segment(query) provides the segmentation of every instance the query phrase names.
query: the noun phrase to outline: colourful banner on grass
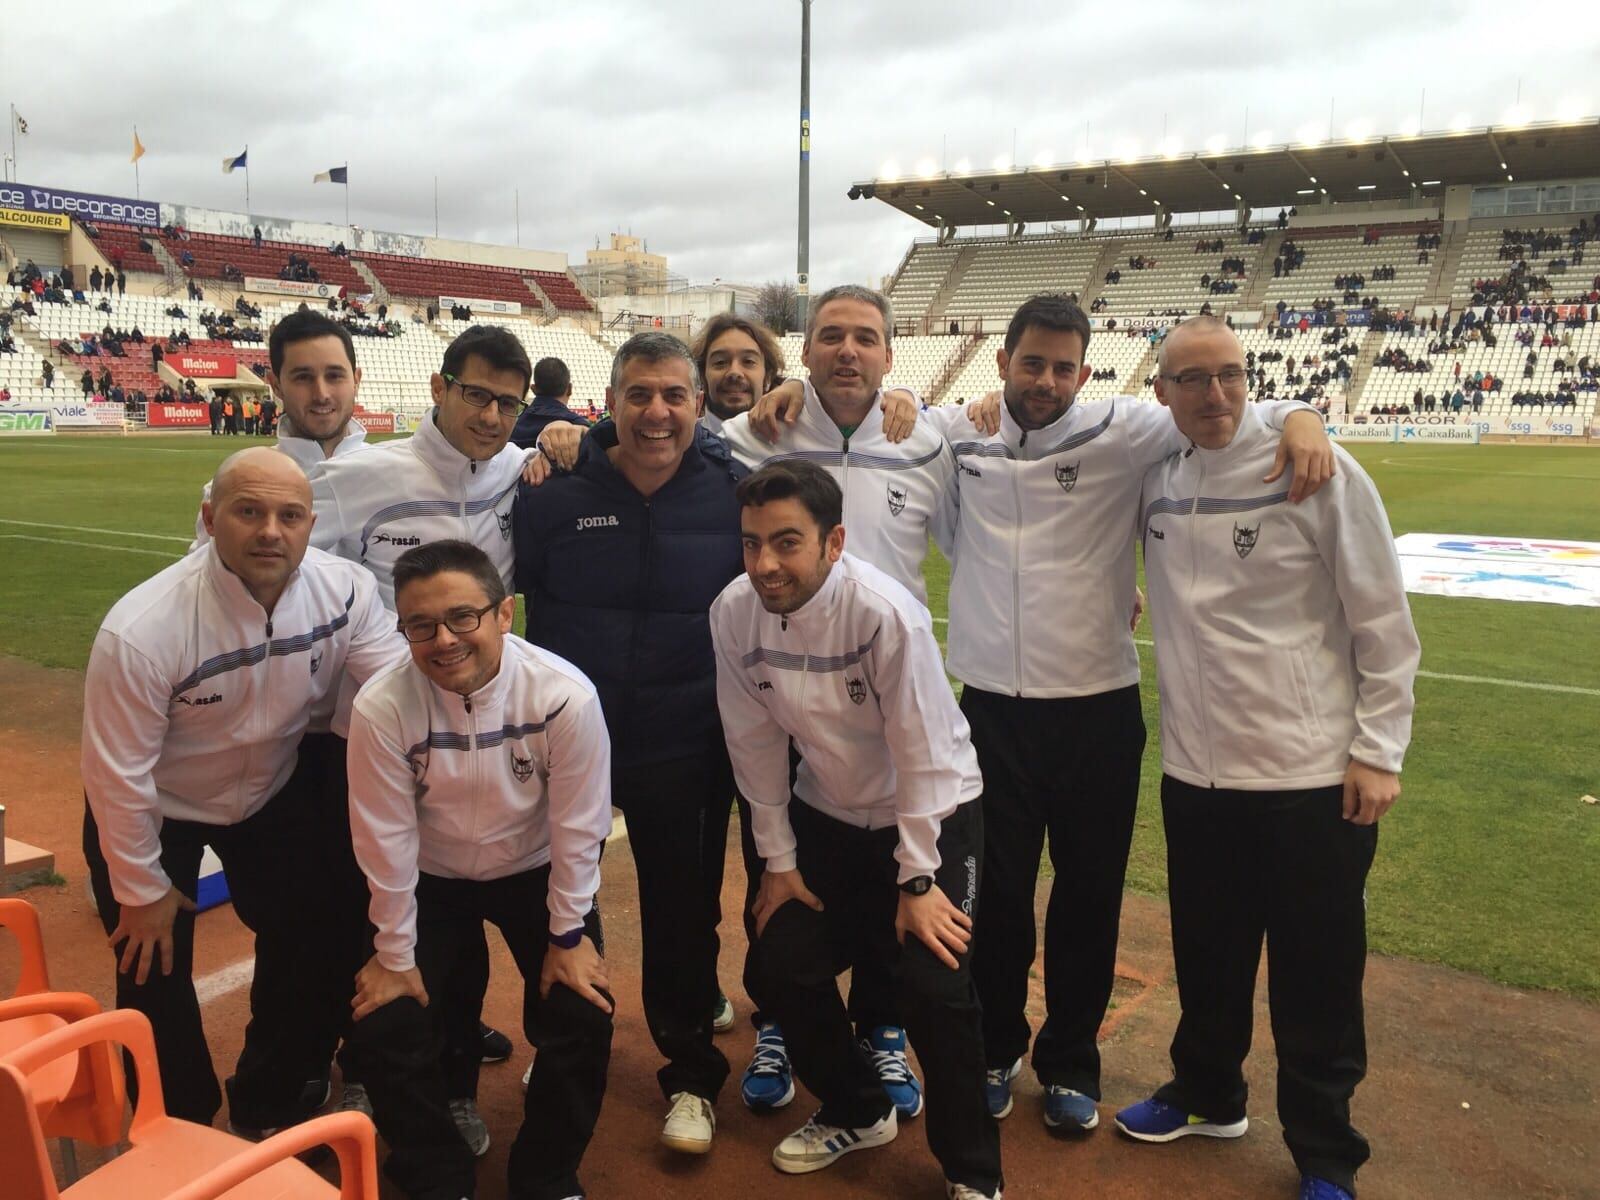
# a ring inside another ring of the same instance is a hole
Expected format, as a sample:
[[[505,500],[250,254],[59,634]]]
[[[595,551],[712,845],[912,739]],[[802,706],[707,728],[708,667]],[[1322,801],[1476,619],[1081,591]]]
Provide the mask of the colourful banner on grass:
[[[1396,539],[1407,591],[1423,594],[1600,607],[1600,543],[1448,534],[1408,533]]]

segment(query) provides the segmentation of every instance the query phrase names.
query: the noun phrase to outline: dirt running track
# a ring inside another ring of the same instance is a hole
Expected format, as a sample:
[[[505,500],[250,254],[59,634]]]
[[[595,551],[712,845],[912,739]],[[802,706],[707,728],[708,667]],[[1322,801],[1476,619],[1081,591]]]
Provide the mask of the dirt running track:
[[[1362,1196],[1501,1200],[1505,1197],[1600,1198],[1600,1083],[1600,1008],[1555,995],[1511,991],[1458,972],[1373,956],[1366,976],[1371,1073],[1356,1099],[1357,1122],[1374,1142],[1375,1159],[1362,1175]],[[1297,1181],[1274,1116],[1270,1035],[1263,992],[1258,997],[1258,1047],[1250,1062],[1252,1132],[1238,1143],[1192,1140],[1160,1148],[1130,1144],[1109,1131],[1109,1114],[1163,1080],[1176,1003],[1164,904],[1131,894],[1124,907],[1123,977],[1105,1035],[1103,1128],[1078,1142],[1053,1139],[1038,1121],[1039,1087],[1026,1072],[1017,1108],[1003,1126],[1008,1197],[1293,1198]],[[608,854],[603,898],[612,979],[620,1004],[608,1096],[583,1177],[593,1197],[897,1197],[936,1200],[944,1194],[919,1121],[908,1124],[890,1148],[850,1157],[821,1176],[792,1178],[775,1173],[767,1158],[774,1143],[810,1112],[807,1096],[777,1115],[758,1119],[739,1104],[735,1085],[754,1038],[746,1022],[718,1041],[736,1072],[721,1100],[716,1149],[702,1161],[671,1155],[655,1142],[664,1108],[654,1079],[657,1062],[639,1007],[637,900],[630,854]],[[54,985],[110,999],[112,962],[89,904],[78,838],[82,802],[77,768],[82,676],[0,659],[0,793],[12,835],[54,850],[68,885],[26,893],[42,909]],[[511,1064],[484,1068],[480,1102],[496,1141],[480,1169],[480,1197],[503,1198],[505,1155],[521,1106],[519,1080],[528,1052],[519,1034],[516,971],[503,944],[494,937],[494,978],[485,1019],[515,1035],[520,1049]],[[249,937],[226,907],[201,917],[195,974],[203,976],[249,957]],[[749,1006],[736,989],[745,942],[736,915],[743,882],[734,842],[724,899],[722,978],[743,1018]],[[247,991],[239,987],[209,1003],[205,1012],[219,1075],[225,1073],[240,1048]],[[9,992],[11,955],[0,953],[0,996]]]

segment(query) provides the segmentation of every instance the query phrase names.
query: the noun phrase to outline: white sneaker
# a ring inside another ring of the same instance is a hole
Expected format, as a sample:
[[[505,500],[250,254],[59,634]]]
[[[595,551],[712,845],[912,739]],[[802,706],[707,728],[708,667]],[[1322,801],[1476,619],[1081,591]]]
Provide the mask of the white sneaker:
[[[531,1062],[521,1078],[521,1087],[525,1094],[528,1090],[530,1085],[533,1063]]]
[[[724,1033],[733,1029],[736,1021],[736,1015],[732,1003],[726,995],[719,992],[717,1004],[714,1010],[712,1028],[714,1033]]]
[[[1002,1196],[1001,1190],[997,1189],[992,1193],[982,1192],[968,1185],[956,1183],[946,1180],[947,1200],[1001,1200]]]
[[[715,1113],[709,1100],[688,1092],[678,1092],[672,1098],[672,1106],[665,1121],[661,1135],[662,1143],[672,1149],[688,1154],[706,1154],[710,1150],[715,1129]]]
[[[792,1174],[804,1174],[824,1169],[846,1153],[889,1143],[897,1137],[897,1111],[892,1108],[886,1116],[871,1126],[855,1129],[836,1127],[819,1122],[815,1114],[799,1129],[782,1140],[773,1152],[772,1161],[781,1172]]]
[[[476,1157],[483,1157],[490,1147],[490,1135],[486,1124],[479,1113],[474,1098],[463,1097],[449,1100],[449,1111],[459,1132],[470,1151]]]

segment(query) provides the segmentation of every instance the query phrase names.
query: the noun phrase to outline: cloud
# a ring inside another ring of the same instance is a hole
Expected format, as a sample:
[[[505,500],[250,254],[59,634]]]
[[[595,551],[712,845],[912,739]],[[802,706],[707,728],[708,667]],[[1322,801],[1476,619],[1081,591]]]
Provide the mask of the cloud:
[[[178,3],[38,5],[0,37],[0,72],[33,130],[19,147],[21,179],[112,193],[132,191],[131,125],[150,151],[139,166],[144,196],[223,209],[243,206],[243,178],[219,174],[220,158],[250,145],[252,208],[259,213],[339,221],[344,191],[309,183],[312,173],[349,161],[351,218],[368,227],[432,233],[436,175],[443,236],[511,243],[520,206],[522,245],[564,251],[574,259],[611,231],[631,229],[687,277],[762,280],[795,273],[800,7],[792,0],[609,2],[557,7],[496,1],[448,8],[406,1],[334,5],[262,0],[248,6]],[[1282,141],[1308,127],[1362,120],[1381,133],[1416,115],[1426,87],[1426,125],[1441,128],[1463,112],[1481,124],[1500,120],[1519,90],[1530,115],[1544,118],[1591,89],[1600,31],[1558,17],[1540,44],[1538,70],[1484,51],[1505,10],[1490,2],[1398,5],[1358,0],[1326,13],[1296,14],[1240,2],[1199,5],[1160,0],[1131,14],[1124,6],[930,0],[915,5],[820,3],[813,7],[811,245],[813,287],[878,279],[895,268],[911,239],[933,231],[879,203],[846,199],[851,181],[877,176],[884,163],[1021,161],[1153,152],[1165,136],[1187,151],[1220,134],[1232,145],[1269,129]],[[85,30],[108,30],[93,53],[62,53]]]

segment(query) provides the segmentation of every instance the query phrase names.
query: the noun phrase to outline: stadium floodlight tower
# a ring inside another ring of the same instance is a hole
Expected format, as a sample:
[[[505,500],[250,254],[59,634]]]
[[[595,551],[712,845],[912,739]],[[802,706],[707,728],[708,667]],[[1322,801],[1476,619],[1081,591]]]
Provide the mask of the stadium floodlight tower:
[[[800,129],[798,191],[798,234],[796,296],[797,322],[802,329],[806,326],[809,294],[809,167],[810,145],[809,84],[811,19],[811,0],[800,0],[802,15],[802,27],[800,77]]]

